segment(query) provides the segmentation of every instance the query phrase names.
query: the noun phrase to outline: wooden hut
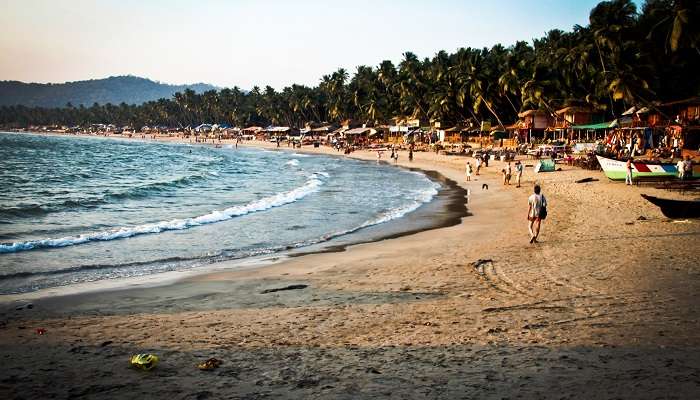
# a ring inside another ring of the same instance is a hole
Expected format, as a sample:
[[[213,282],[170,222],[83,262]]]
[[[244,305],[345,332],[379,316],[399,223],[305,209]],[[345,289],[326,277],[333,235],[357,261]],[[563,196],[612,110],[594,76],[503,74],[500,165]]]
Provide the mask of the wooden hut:
[[[531,142],[535,138],[544,138],[545,131],[552,121],[551,116],[546,112],[542,110],[528,110],[518,114],[520,124],[526,132],[526,137],[524,138],[527,142]]]

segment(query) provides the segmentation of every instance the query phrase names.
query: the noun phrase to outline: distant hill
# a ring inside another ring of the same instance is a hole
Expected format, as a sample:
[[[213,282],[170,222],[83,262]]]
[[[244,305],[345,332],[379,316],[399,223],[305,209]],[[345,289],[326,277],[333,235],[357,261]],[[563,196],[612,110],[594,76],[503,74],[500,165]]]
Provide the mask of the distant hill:
[[[149,101],[164,98],[171,98],[174,93],[183,91],[189,88],[198,93],[218,88],[212,85],[201,83],[186,85],[171,85],[157,82],[144,78],[132,76],[116,76],[103,79],[70,82],[55,84],[26,83],[17,81],[0,81],[0,106],[7,105],[17,105],[51,107],[63,107],[69,102],[75,106],[83,105],[90,106],[95,103],[104,104],[108,103],[117,104],[124,102],[128,104],[139,104]]]

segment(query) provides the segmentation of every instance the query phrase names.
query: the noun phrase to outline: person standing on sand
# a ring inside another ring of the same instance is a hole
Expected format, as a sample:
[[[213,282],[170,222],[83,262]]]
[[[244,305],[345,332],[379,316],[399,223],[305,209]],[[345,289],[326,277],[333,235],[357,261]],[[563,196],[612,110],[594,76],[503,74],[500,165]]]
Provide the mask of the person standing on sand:
[[[521,185],[521,179],[523,172],[523,168],[524,170],[523,164],[519,161],[517,161],[515,166],[516,172],[516,180],[517,184],[516,186],[518,189]]]
[[[480,171],[482,162],[481,157],[476,157],[476,174],[477,176],[480,175]]]
[[[632,159],[631,157],[627,159],[626,168],[626,176],[625,181],[626,185],[631,185],[633,184],[632,177],[632,169],[633,171],[632,163]]]
[[[509,185],[510,185],[510,181],[512,176],[512,167],[510,162],[508,162],[506,169],[506,184]]]
[[[466,181],[471,181],[472,167],[470,162],[469,161],[466,165]]]
[[[409,147],[409,151],[408,158],[409,162],[412,162],[413,160],[413,150],[412,145],[410,149]]]
[[[528,228],[530,236],[530,243],[537,243],[537,238],[540,232],[541,220],[545,219],[547,215],[547,203],[546,198],[542,195],[540,186],[536,184],[534,187],[534,193],[528,199],[529,209],[527,218],[529,222]]]
[[[678,175],[678,179],[683,179],[684,177],[684,171],[685,167],[684,163],[683,158],[681,158],[676,165]]]
[[[683,164],[683,175],[684,179],[690,180],[692,177],[692,162],[691,158],[688,154]]]

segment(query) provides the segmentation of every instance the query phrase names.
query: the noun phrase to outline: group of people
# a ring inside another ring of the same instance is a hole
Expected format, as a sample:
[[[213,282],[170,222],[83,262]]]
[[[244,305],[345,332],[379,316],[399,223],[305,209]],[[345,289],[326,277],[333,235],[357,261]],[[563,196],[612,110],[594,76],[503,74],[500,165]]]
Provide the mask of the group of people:
[[[690,156],[686,156],[684,159],[682,158],[678,161],[676,165],[677,173],[677,177],[682,180],[692,179],[693,173],[693,164],[692,160]],[[633,158],[629,157],[627,160],[625,168],[626,171],[625,180],[626,185],[633,185]]]
[[[511,163],[512,162],[508,162],[506,166],[501,170],[503,178],[503,185],[510,185],[513,173],[513,167]],[[514,166],[515,170],[516,178],[516,187],[520,188],[521,184],[521,180],[524,169],[523,165],[520,161],[516,161]]]
[[[644,154],[649,149],[651,149],[650,157],[680,157],[681,151],[684,146],[684,140],[683,135],[679,131],[668,128],[661,134],[654,134],[650,136],[645,135],[642,130],[629,131],[615,130],[608,133],[603,141],[599,143],[597,151],[612,154],[619,159],[623,159]]]
[[[524,169],[524,165],[520,161],[516,161],[514,167],[510,161],[501,171],[503,178],[503,185],[510,185],[513,173],[513,169],[515,169],[516,181],[516,187],[521,187],[521,180]],[[466,180],[471,182],[471,177],[474,172],[476,176],[480,175],[481,167],[488,167],[488,154],[485,154],[475,157],[475,171],[470,162],[467,162],[466,167]]]
[[[390,158],[396,163],[398,162],[399,154],[398,150],[397,150],[392,147],[391,149]],[[380,161],[382,156],[383,150],[377,150],[377,159],[378,163]],[[413,157],[413,153],[412,149],[410,149],[409,154],[409,161],[412,161]]]
[[[631,133],[624,133],[618,130],[610,133],[606,136],[605,141],[606,150],[611,153],[615,154],[619,158],[638,155],[642,153],[646,147],[645,139],[641,132]]]

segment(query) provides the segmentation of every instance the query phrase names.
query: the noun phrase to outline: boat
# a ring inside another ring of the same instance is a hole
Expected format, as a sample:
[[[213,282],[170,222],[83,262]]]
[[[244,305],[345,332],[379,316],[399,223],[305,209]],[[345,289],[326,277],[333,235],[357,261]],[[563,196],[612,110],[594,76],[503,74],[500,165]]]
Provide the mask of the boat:
[[[665,199],[643,194],[641,194],[642,197],[660,208],[663,215],[669,218],[700,218],[700,200],[683,200]]]
[[[633,160],[632,165],[633,166],[632,175],[633,179],[648,177],[660,177],[677,178],[678,172],[675,164],[667,163],[636,161]],[[626,174],[626,161],[622,161],[608,158],[596,155],[598,161],[606,176],[612,180],[625,180]],[[693,164],[692,179],[700,179],[700,164]]]

